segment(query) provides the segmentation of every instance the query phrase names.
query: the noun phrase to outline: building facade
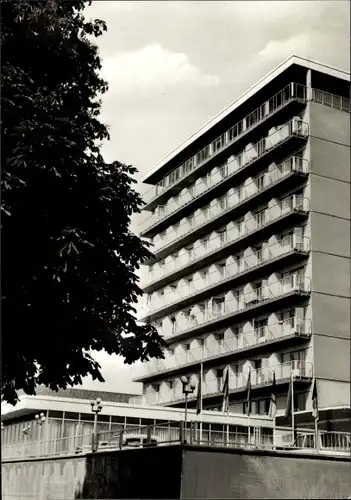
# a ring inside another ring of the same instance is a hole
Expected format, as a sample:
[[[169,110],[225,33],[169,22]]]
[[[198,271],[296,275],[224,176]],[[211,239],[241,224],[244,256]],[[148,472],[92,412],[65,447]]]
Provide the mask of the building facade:
[[[146,296],[147,312],[141,320],[153,323],[168,342],[164,360],[150,360],[138,381],[143,383],[143,395],[133,400],[148,404],[180,407],[185,404],[180,377],[184,375],[197,387],[202,373],[203,409],[221,410],[223,380],[229,369],[230,413],[246,412],[246,390],[249,373],[251,380],[252,413],[262,415],[268,414],[273,374],[276,382],[278,416],[285,412],[290,379],[294,382],[294,409],[298,412],[312,410],[312,380],[317,381],[320,408],[348,407],[350,402],[350,131],[349,73],[294,56],[279,66],[148,173],[143,180],[152,186],[144,198],[149,216],[144,222],[140,235],[152,241],[154,257],[149,260],[141,285]],[[196,390],[189,398],[189,407],[196,406]]]

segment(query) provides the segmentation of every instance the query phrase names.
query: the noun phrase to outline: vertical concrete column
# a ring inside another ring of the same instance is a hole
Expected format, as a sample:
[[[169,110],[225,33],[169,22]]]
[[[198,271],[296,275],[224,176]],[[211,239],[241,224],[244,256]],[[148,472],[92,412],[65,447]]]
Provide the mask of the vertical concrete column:
[[[312,99],[312,89],[311,74],[311,70],[309,69],[307,70],[306,79],[306,83],[307,91],[306,89],[307,95],[307,101],[311,101]]]

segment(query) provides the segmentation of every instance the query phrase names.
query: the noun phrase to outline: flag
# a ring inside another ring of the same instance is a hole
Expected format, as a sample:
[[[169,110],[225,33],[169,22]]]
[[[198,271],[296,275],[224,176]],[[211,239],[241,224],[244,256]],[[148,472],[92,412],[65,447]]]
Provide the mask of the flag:
[[[316,421],[319,419],[318,400],[317,386],[317,382],[315,378],[314,381],[314,382],[312,394],[312,415]]]
[[[229,410],[229,368],[227,368],[226,374],[222,390],[223,396],[222,412],[228,412]]]
[[[276,384],[275,371],[273,371],[272,385],[271,390],[270,404],[269,411],[269,417],[273,419],[276,417],[276,413],[277,409],[276,404]]]
[[[286,407],[285,414],[285,418],[287,418],[292,415],[292,411],[293,411],[291,402],[292,404],[293,385],[293,374],[291,370],[289,387],[288,391]]]
[[[246,403],[247,405],[247,415],[250,415],[251,413],[251,368],[248,375],[247,384],[247,389],[246,387],[247,396]]]
[[[197,403],[196,414],[199,415],[202,411],[202,385],[203,373],[203,369],[202,364],[201,364],[199,380],[198,386],[197,397]]]

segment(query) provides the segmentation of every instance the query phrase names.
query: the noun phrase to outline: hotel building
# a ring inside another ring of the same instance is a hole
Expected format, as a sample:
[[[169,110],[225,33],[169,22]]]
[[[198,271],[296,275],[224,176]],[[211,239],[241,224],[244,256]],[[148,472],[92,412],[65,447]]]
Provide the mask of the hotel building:
[[[230,413],[245,413],[247,376],[251,373],[252,412],[262,416],[268,413],[273,373],[276,381],[278,415],[284,413],[291,374],[294,381],[294,407],[297,412],[310,411],[312,403],[312,380],[316,378],[320,408],[350,407],[350,136],[350,76],[346,72],[293,55],[256,84],[149,172],[142,181],[152,186],[145,197],[145,209],[150,214],[143,224],[141,236],[152,241],[154,257],[146,263],[147,270],[141,281],[147,304],[147,312],[141,320],[152,322],[168,343],[164,360],[150,360],[138,381],[143,383],[143,395],[135,400],[143,404],[183,407],[184,399],[180,377],[184,375],[197,387],[201,370],[203,374],[202,392],[204,409],[221,410],[223,379],[229,369]],[[196,389],[189,399],[189,407],[196,406]]]

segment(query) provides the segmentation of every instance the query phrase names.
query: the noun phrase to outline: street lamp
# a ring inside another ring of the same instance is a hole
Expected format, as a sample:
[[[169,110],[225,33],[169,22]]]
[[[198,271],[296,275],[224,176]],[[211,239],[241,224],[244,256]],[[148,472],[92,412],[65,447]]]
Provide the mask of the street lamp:
[[[180,379],[183,387],[183,393],[185,396],[185,407],[184,424],[185,430],[186,432],[187,424],[187,412],[188,406],[187,408],[188,402],[188,395],[193,393],[195,389],[195,385],[193,384],[189,384],[189,380],[186,376],[182,376]]]
[[[97,449],[97,423],[98,415],[102,410],[103,406],[102,404],[102,400],[98,397],[95,401],[91,401],[91,407],[92,411],[94,414],[94,422],[93,433],[92,448],[92,452],[95,452]]]
[[[1,423],[1,431],[5,430],[4,429],[4,425],[2,421]]]

